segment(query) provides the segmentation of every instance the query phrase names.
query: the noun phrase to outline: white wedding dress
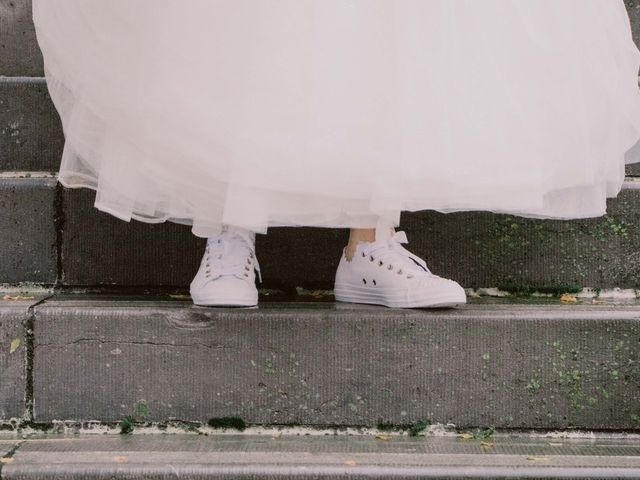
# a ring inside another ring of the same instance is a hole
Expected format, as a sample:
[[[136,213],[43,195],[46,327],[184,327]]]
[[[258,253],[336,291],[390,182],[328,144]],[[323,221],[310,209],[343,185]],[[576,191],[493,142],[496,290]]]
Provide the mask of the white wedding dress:
[[[169,221],[190,224],[195,235],[212,236],[226,223],[264,233],[269,226],[375,227],[380,219],[397,225],[401,212],[427,209],[440,211],[485,210],[541,218],[579,218],[606,214],[606,198],[619,194],[626,164],[640,159],[630,151],[640,138],[639,52],[632,40],[629,18],[621,0],[33,0],[34,19],[44,58],[49,90],[62,119],[66,141],[58,179],[64,186],[96,189],[95,206],[124,220]]]

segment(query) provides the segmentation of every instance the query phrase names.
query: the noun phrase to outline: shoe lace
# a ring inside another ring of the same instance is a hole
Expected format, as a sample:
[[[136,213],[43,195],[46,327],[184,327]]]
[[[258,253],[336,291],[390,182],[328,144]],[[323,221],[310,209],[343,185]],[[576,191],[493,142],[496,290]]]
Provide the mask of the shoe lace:
[[[204,260],[206,269],[205,271],[207,278],[213,279],[225,276],[234,276],[241,279],[247,278],[252,268],[257,272],[260,283],[262,283],[260,267],[257,258],[251,245],[243,236],[230,231],[225,231],[216,236],[208,238],[205,253]]]
[[[398,231],[385,240],[380,240],[364,246],[361,251],[363,257],[369,257],[370,261],[378,263],[381,267],[385,266],[389,270],[393,270],[398,266],[397,273],[400,274],[410,272],[406,278],[413,278],[413,273],[426,274],[430,276],[435,276],[427,266],[426,262],[406,249],[401,245],[409,242],[404,231]]]

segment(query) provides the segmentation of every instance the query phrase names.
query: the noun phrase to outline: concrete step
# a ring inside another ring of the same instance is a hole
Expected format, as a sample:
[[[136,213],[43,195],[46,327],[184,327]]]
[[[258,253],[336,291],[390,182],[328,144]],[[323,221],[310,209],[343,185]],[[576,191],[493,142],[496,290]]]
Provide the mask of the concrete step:
[[[55,295],[19,311],[10,299],[0,304],[5,311],[0,329],[5,363],[9,362],[10,383],[0,382],[0,398],[8,398],[14,415],[18,399],[24,398],[22,419],[35,425],[47,425],[55,421],[96,421],[116,424],[128,416],[139,422],[164,422],[176,420],[206,424],[230,417],[245,425],[382,426],[402,428],[422,423],[475,427],[560,429],[640,430],[640,304],[584,303],[564,304],[557,300],[518,303],[480,298],[463,307],[449,310],[406,310],[323,301],[305,302],[279,302],[263,297],[258,309],[212,309],[193,306],[187,298]],[[10,338],[24,339],[14,353],[7,353]]]
[[[536,220],[484,212],[465,212],[445,215],[429,211],[403,214],[400,228],[407,232],[410,250],[426,259],[434,273],[454,279],[469,288],[499,287],[504,290],[519,293],[538,291],[560,293],[588,287],[638,289],[640,282],[640,182],[630,180],[618,198],[610,201],[608,215],[600,218],[570,221]],[[0,283],[12,284],[24,282],[74,287],[187,288],[197,269],[204,249],[204,240],[194,237],[187,226],[168,223],[152,225],[136,222],[126,223],[93,208],[94,192],[87,190],[66,190],[55,186],[55,178],[14,176],[0,179]],[[257,235],[257,252],[263,271],[263,288],[294,291],[298,287],[313,289],[331,289],[341,250],[347,240],[347,230],[311,228],[271,228],[267,236]]]
[[[328,479],[341,478],[358,479],[381,478],[406,479],[421,478],[444,479],[640,479],[640,441],[636,438],[614,437],[594,437],[587,439],[558,438],[529,435],[495,435],[491,439],[466,441],[452,436],[360,436],[332,435],[292,436],[273,433],[264,435],[211,434],[207,435],[79,435],[73,436],[37,435],[21,440],[0,440],[0,449],[11,450],[0,462],[0,480],[43,479],[76,479],[80,480],[129,478],[160,479],[170,478],[199,479],[219,478],[232,479],[262,478],[277,479]]]

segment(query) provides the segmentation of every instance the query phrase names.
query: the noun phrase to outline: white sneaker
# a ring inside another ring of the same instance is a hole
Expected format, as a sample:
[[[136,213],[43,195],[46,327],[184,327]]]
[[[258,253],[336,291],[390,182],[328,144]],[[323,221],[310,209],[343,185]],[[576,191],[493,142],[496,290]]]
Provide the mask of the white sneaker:
[[[255,283],[256,270],[261,281],[259,265],[255,253],[255,233],[239,229],[226,228],[222,233],[217,236],[207,239],[207,246],[198,271],[190,286],[190,292],[194,304],[202,306],[255,306],[258,302],[258,293]]]
[[[358,244],[351,262],[347,260],[345,247],[336,273],[334,291],[336,301],[358,303],[375,304],[398,308],[441,307],[451,307],[466,303],[466,295],[464,290],[457,282],[440,277],[431,273],[425,261],[405,249],[401,244],[408,242],[405,232],[399,231],[385,239]]]

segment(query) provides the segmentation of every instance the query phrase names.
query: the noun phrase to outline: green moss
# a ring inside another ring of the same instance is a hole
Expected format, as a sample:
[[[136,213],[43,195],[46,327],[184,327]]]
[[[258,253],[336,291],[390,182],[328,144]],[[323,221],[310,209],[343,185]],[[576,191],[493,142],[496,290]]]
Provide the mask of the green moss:
[[[133,433],[134,429],[134,425],[135,419],[131,416],[127,416],[121,420],[120,423],[120,434],[129,434]]]
[[[409,435],[412,436],[419,436],[419,434],[427,428],[431,423],[430,421],[426,420],[421,420],[412,424],[409,429]]]
[[[529,394],[532,395],[536,394],[539,391],[541,387],[540,380],[536,378],[535,378],[533,379],[532,379],[527,383],[526,388]]]
[[[136,416],[146,417],[149,413],[149,408],[145,401],[139,401],[135,406],[134,410]]]
[[[207,423],[210,427],[219,429],[232,428],[240,431],[244,431],[247,427],[243,419],[239,417],[214,417],[209,419]]]
[[[485,440],[489,439],[493,435],[495,431],[495,427],[491,426],[486,428],[477,430],[472,434],[474,439],[481,440]]]
[[[417,436],[432,424],[430,420],[420,420],[412,423],[406,424],[396,424],[385,422],[379,420],[376,426],[378,430],[383,431],[408,431],[410,436]]]

